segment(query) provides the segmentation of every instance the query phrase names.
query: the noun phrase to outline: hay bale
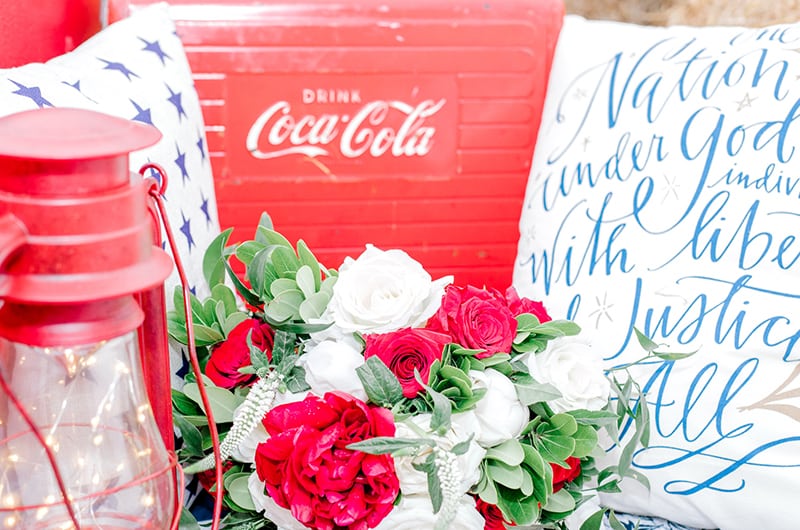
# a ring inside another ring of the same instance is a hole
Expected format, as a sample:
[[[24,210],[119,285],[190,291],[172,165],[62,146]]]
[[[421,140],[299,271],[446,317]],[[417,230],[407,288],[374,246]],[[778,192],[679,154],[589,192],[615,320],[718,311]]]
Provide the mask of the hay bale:
[[[588,18],[614,20],[643,24],[670,25],[730,25],[759,26],[778,23],[797,22],[800,18],[800,0],[565,0],[567,12],[579,14]]]

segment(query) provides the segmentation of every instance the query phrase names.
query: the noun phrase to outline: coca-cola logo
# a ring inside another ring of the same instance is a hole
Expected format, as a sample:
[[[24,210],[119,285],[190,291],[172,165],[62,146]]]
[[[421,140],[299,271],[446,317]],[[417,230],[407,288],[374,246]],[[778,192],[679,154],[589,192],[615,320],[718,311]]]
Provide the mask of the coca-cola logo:
[[[246,148],[255,159],[273,159],[295,154],[311,157],[333,155],[336,150],[341,157],[351,159],[367,156],[375,158],[389,156],[398,158],[424,157],[431,151],[437,130],[428,120],[445,106],[446,99],[428,99],[412,104],[397,100],[379,99],[361,104],[360,97],[351,97],[349,102],[360,104],[352,114],[341,112],[340,105],[337,112],[325,112],[309,113],[297,112],[287,100],[277,101],[262,112],[250,127],[246,137]]]

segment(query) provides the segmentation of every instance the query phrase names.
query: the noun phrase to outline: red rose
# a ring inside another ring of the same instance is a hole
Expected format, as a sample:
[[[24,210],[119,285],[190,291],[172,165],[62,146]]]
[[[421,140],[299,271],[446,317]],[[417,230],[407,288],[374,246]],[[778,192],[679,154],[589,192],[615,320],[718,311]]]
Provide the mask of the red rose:
[[[321,397],[310,395],[302,401],[278,406],[269,411],[262,422],[271,437],[257,447],[255,462],[258,476],[265,484],[266,492],[278,505],[288,509],[298,521],[310,528],[328,530],[345,528],[363,530],[377,526],[392,509],[399,492],[399,481],[395,473],[393,458],[389,455],[370,455],[346,448],[349,444],[378,436],[393,436],[395,429],[392,413],[387,409],[371,406],[345,393],[330,392]]]
[[[478,511],[483,517],[485,521],[484,530],[506,530],[507,527],[512,526],[516,526],[516,524],[505,519],[500,508],[496,505],[485,502],[480,497],[476,497],[476,507]]]
[[[397,331],[383,334],[373,334],[367,335],[364,355],[365,359],[375,355],[382,360],[398,379],[403,389],[403,395],[408,398],[414,398],[423,388],[417,381],[414,373],[415,369],[419,372],[423,381],[427,382],[429,377],[431,364],[436,360],[441,360],[443,348],[451,340],[448,335],[425,329],[408,328]]]
[[[550,464],[553,470],[553,491],[556,492],[563,488],[564,485],[576,479],[581,474],[581,462],[579,458],[573,457],[571,456],[566,459],[565,463],[569,468],[565,468],[555,463]]]
[[[530,313],[537,317],[541,323],[547,322],[552,320],[545,308],[542,302],[531,300],[527,298],[520,298],[514,287],[509,287],[506,291],[505,297],[507,304],[514,317],[524,313]]]
[[[247,343],[247,335],[252,330],[252,344],[265,353],[270,360],[274,337],[274,332],[266,323],[254,318],[249,318],[236,326],[228,335],[227,339],[213,348],[205,369],[205,374],[218,386],[229,389],[239,386],[245,386],[255,381],[255,375],[241,373],[239,369],[251,364],[250,352]]]
[[[214,468],[212,468],[196,474],[198,481],[205,491],[207,491],[212,497],[216,497],[217,490],[216,489],[216,472]],[[222,464],[222,468],[223,474],[233,467],[233,463],[229,461]]]
[[[440,308],[428,323],[428,329],[447,333],[452,337],[452,341],[466,348],[484,350],[476,357],[484,358],[500,352],[510,353],[517,328],[517,323],[502,294],[494,289],[480,289],[470,286],[465,288],[449,285],[446,290]]]

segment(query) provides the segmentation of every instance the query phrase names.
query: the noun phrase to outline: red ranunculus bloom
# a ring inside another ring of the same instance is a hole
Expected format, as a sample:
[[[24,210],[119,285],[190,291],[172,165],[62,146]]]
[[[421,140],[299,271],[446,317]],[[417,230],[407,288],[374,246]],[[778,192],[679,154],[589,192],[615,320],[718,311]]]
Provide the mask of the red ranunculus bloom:
[[[321,397],[310,395],[302,401],[278,406],[268,412],[262,422],[271,437],[257,448],[255,462],[258,476],[265,484],[267,494],[280,506],[289,509],[294,517],[309,528],[324,530],[364,530],[377,526],[392,509],[399,492],[399,481],[396,475],[393,458],[389,455],[371,455],[348,449],[349,444],[378,436],[393,436],[395,428],[390,410],[371,406],[343,392],[330,392]]]
[[[581,474],[581,462],[579,458],[569,456],[565,462],[569,467],[565,468],[551,462],[551,466],[553,470],[553,490],[554,492],[558,491],[564,487],[564,485],[576,479]]]
[[[531,300],[527,298],[521,298],[513,286],[507,289],[505,296],[508,307],[515,317],[523,313],[530,313],[537,317],[541,323],[547,322],[552,320],[545,308],[542,302]]]
[[[250,384],[255,380],[256,375],[240,373],[239,369],[251,364],[250,354],[246,339],[248,334],[252,330],[251,338],[253,345],[265,352],[270,360],[274,339],[274,332],[269,325],[255,318],[249,318],[238,325],[229,333],[226,340],[212,348],[211,354],[205,369],[205,374],[218,386],[229,389]]]
[[[422,381],[427,382],[429,377],[431,364],[436,360],[441,360],[444,346],[451,341],[449,335],[425,329],[408,328],[383,334],[373,334],[367,335],[364,355],[365,359],[376,355],[394,374],[398,379],[403,389],[403,395],[408,398],[414,398],[423,388],[415,378],[415,368],[420,374]]]
[[[469,349],[484,350],[476,357],[484,358],[500,352],[509,353],[517,330],[517,322],[507,304],[503,295],[495,289],[479,289],[472,286],[460,287],[449,285],[446,290],[439,310],[428,322],[427,328],[449,334],[455,343]]]
[[[516,524],[505,519],[499,507],[496,505],[485,502],[480,497],[476,497],[476,507],[478,511],[483,517],[485,521],[484,530],[506,530],[506,528],[516,526]]]

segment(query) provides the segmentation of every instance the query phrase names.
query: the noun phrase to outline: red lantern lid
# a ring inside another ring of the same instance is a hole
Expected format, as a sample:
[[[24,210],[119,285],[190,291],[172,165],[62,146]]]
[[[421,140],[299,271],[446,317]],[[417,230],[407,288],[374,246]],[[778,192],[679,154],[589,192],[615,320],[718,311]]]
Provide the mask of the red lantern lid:
[[[163,283],[172,268],[172,261],[161,248],[154,246],[152,219],[148,210],[148,185],[129,171],[128,152],[155,144],[162,136],[154,127],[87,110],[46,108],[0,118],[0,221],[0,244],[14,245],[0,253],[0,298],[8,302],[0,311],[8,312],[8,306],[35,305],[42,311],[55,304],[80,305],[137,293]],[[97,339],[105,337],[109,323],[93,317],[89,327],[97,330]],[[0,314],[0,335],[8,336],[4,320]],[[81,336],[89,339],[93,333],[83,330]],[[63,310],[57,317],[63,320]]]

